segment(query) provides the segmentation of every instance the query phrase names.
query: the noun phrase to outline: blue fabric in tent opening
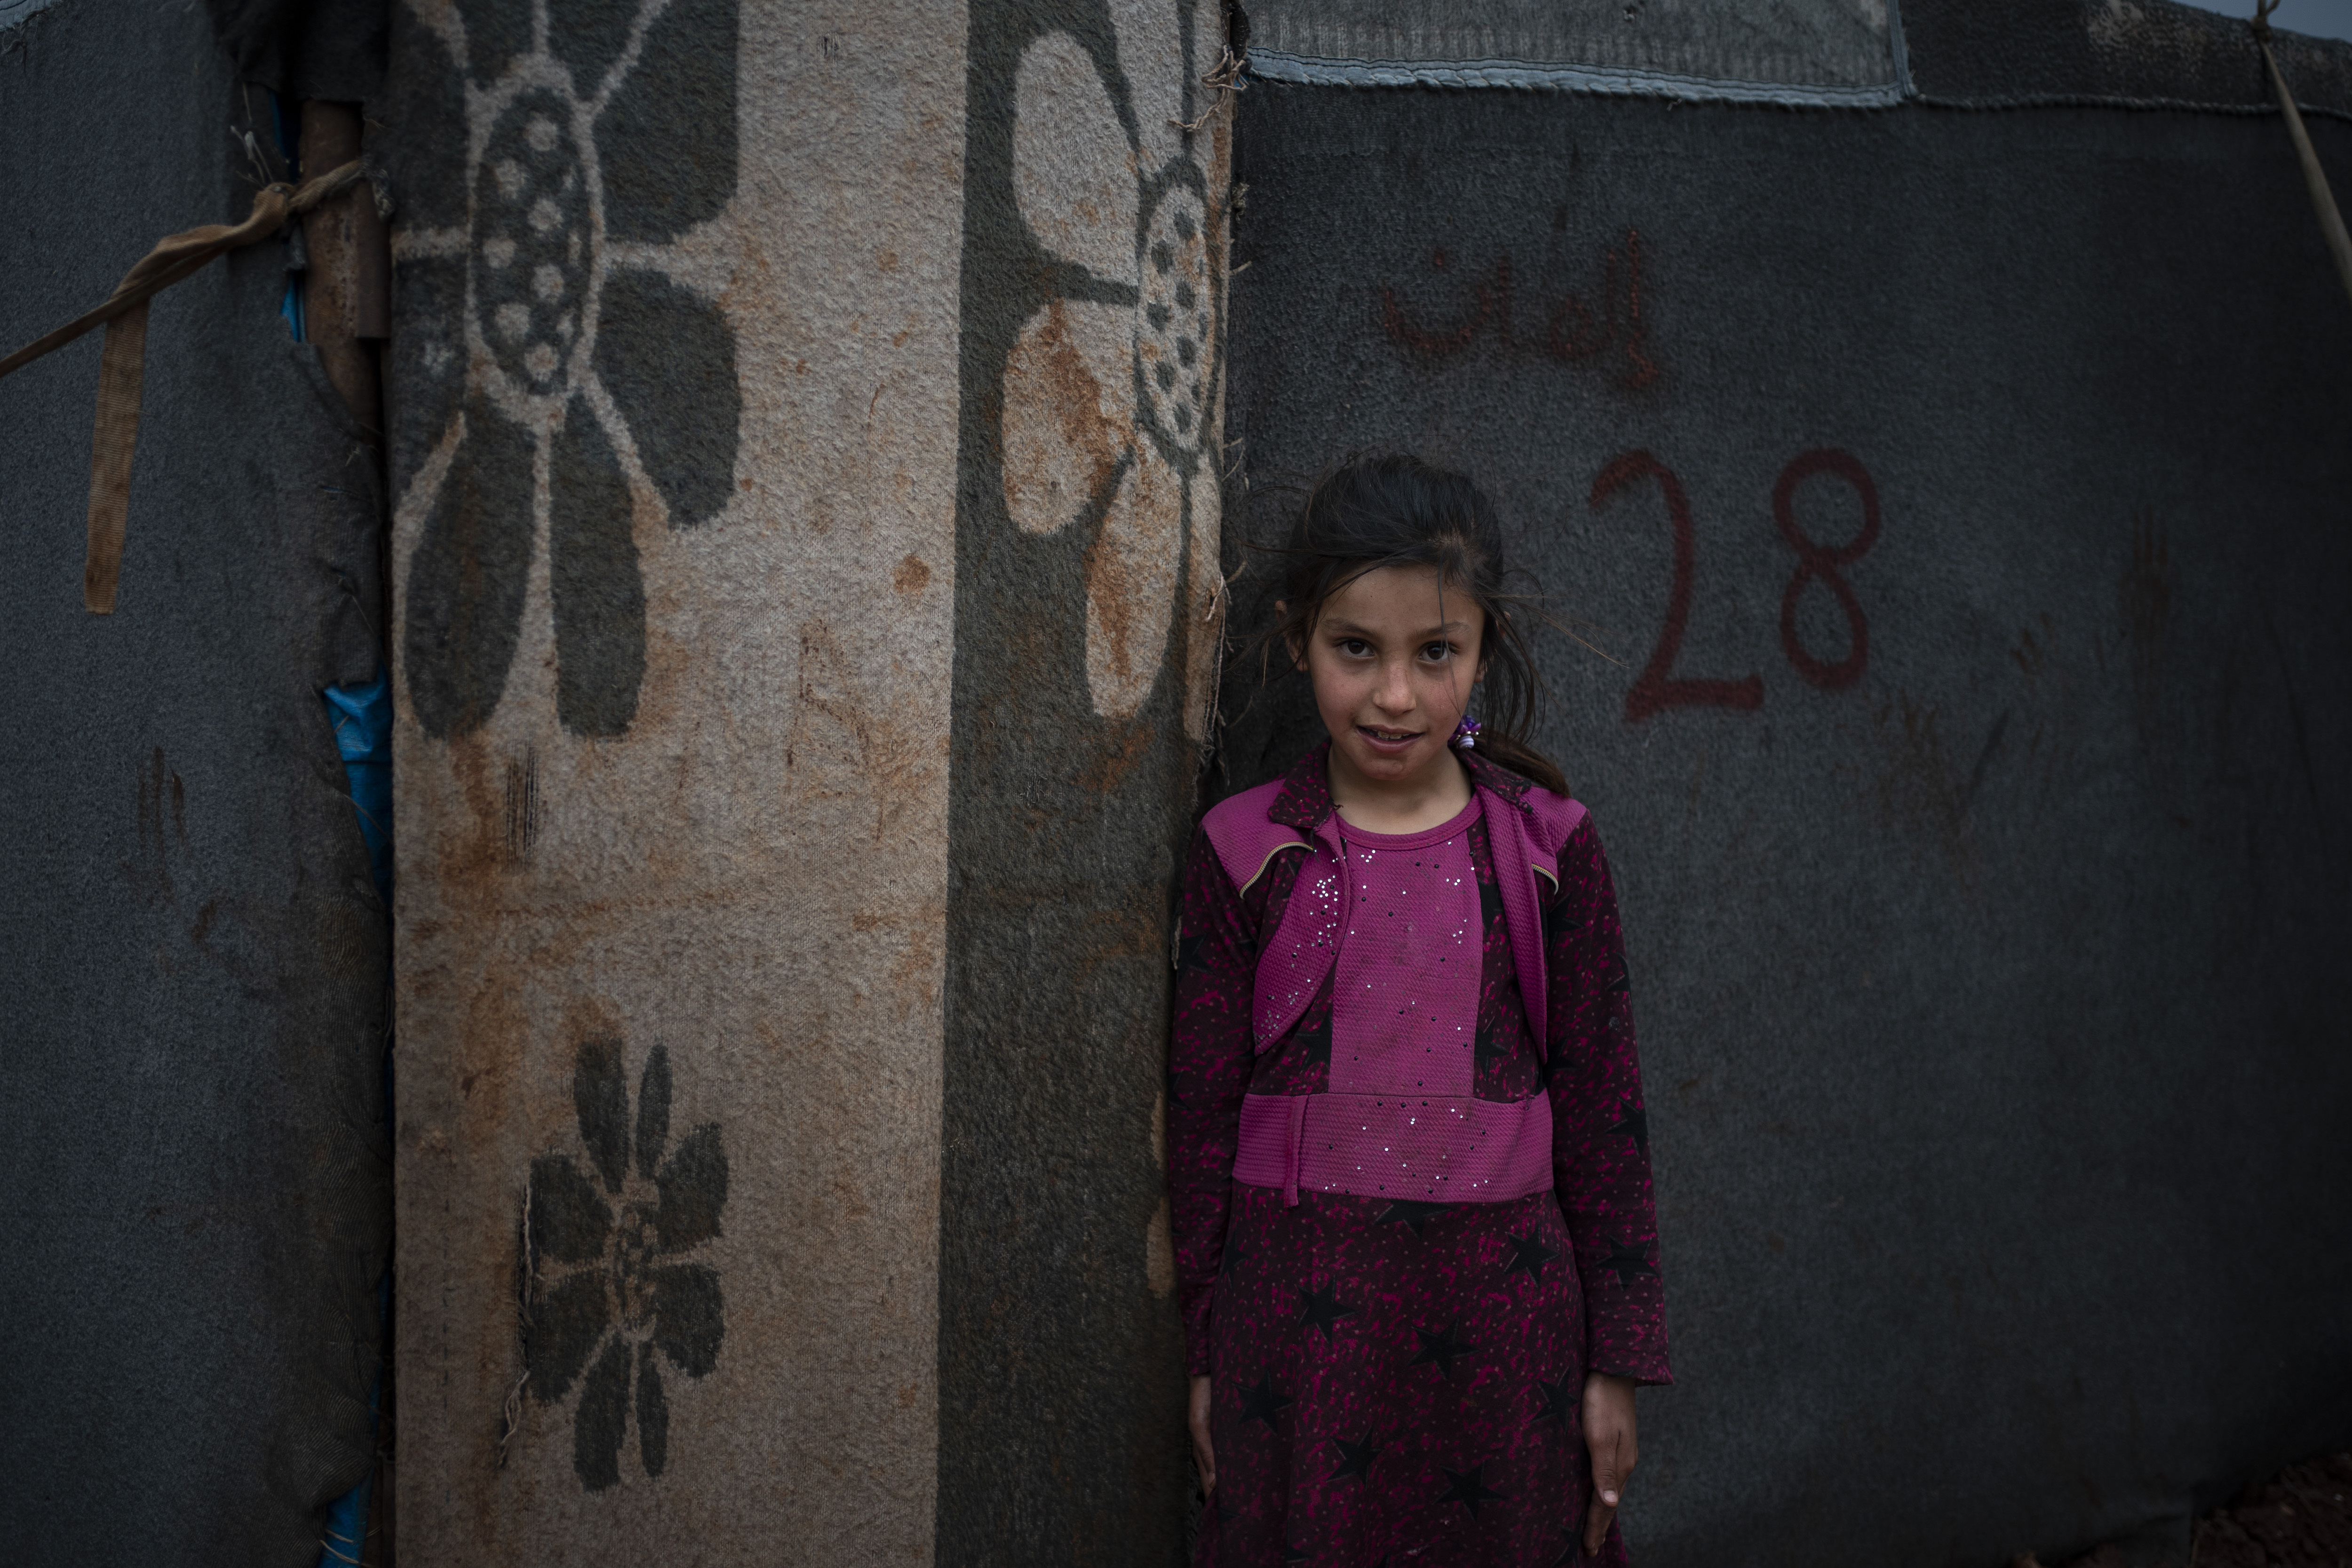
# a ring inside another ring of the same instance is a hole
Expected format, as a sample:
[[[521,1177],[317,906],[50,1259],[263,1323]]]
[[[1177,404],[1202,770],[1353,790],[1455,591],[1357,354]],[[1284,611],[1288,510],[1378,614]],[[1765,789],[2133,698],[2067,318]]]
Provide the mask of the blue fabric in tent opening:
[[[392,901],[392,716],[388,671],[366,685],[323,688],[320,695],[327,707],[368,854],[373,879],[388,911]],[[323,1530],[321,1565],[358,1563],[364,1546],[372,1500],[372,1475],[330,1506]],[[379,1323],[389,1316],[389,1268],[378,1282]],[[383,1384],[381,1369],[370,1395],[371,1426],[378,1417]],[[386,1118],[392,1114],[390,1052],[384,1061]]]
[[[320,693],[328,707],[369,855],[373,880],[388,909],[391,903],[392,710],[387,672],[367,685],[326,688]]]

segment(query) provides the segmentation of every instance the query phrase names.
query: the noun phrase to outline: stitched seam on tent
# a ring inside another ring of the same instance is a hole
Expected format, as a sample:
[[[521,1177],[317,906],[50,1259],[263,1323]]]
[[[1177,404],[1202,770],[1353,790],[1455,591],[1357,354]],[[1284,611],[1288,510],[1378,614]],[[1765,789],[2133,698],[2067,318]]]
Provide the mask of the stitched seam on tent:
[[[2081,93],[2050,93],[1979,98],[1907,91],[1900,82],[1853,89],[1738,82],[1610,68],[1541,66],[1512,61],[1435,62],[1337,60],[1255,48],[1250,55],[1249,72],[1265,79],[1296,85],[1352,87],[1429,87],[1568,90],[1615,96],[1664,96],[1693,101],[1727,101],[1795,107],[1894,107],[1903,103],[1969,111],[1994,111],[2052,108],[2092,108],[2260,117],[2278,115],[2276,103],[2231,103],[2206,100]],[[2352,110],[2297,102],[2303,114],[2352,122]]]
[[[1507,59],[1460,61],[1373,61],[1307,57],[1260,48],[1249,51],[1248,71],[1265,79],[1306,85],[1359,87],[1413,86],[1567,90],[1602,94],[1664,96],[1693,101],[1731,101],[1804,107],[1892,107],[1904,100],[1900,81],[1853,86],[1742,82],[1631,68],[1538,63]]]
[[[1959,98],[1921,93],[1911,100],[1927,107],[1972,111],[1995,111],[2045,108],[2105,108],[2140,111],[2176,111],[2245,117],[2278,116],[2281,112],[2276,103],[2236,104],[2210,100],[2084,94],[2038,94],[1990,98]],[[2297,101],[2302,114],[2352,121],[2352,110]]]

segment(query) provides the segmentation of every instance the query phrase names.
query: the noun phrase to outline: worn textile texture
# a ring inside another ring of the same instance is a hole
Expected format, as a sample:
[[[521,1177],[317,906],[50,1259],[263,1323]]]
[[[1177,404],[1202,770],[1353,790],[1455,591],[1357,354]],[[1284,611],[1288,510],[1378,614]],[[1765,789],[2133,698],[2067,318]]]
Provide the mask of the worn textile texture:
[[[573,1561],[647,1561],[689,1539],[712,1562],[1101,1562],[1106,1552],[1173,1556],[1183,1486],[1177,1337],[1153,1133],[1164,1044],[1168,891],[1214,673],[1224,149],[1195,77],[1219,8],[1119,7],[740,9],[730,0],[634,5],[420,5],[394,17],[394,455],[403,902],[401,1166],[404,1545],[443,1562],[495,1562],[558,1539]]]
[[[390,1196],[381,1101],[388,928],[319,689],[373,678],[380,661],[379,507],[373,467],[310,348],[290,342],[279,312],[287,247],[272,240],[221,260],[153,301],[119,597],[110,618],[85,613],[80,589],[100,333],[0,382],[0,486],[11,565],[1,586],[0,962],[8,996],[0,1079],[0,1169],[8,1185],[0,1309],[16,1345],[0,1374],[0,1536],[12,1563],[310,1564],[318,1560],[320,1515],[373,1461],[366,1404],[378,1357],[375,1288],[384,1263]],[[160,236],[245,215],[257,180],[278,175],[266,97],[245,92],[201,15],[166,8],[126,26],[119,6],[64,0],[0,37],[0,141],[26,152],[0,173],[1,340],[15,346],[96,304]]]
[[[1216,667],[1227,120],[1199,79],[1221,57],[1223,6],[1138,1],[1008,4],[971,8],[963,249],[942,1200],[939,1549],[941,1562],[1015,1565],[1176,1561],[1186,1481],[1180,1342],[1160,1161],[1173,889]]]
[[[1648,1395],[1627,1531],[1647,1563],[1987,1564],[2032,1546],[2050,1559],[2126,1532],[2185,1559],[2189,1514],[2289,1458],[2352,1438],[2352,1257],[2347,805],[2352,324],[2276,118],[2074,109],[1796,113],[1576,95],[1318,89],[1255,82],[1238,109],[1231,427],[1251,490],[1228,531],[1238,633],[1265,626],[1276,563],[1242,547],[1286,528],[1299,481],[1354,446],[1392,444],[1467,469],[1490,488],[1559,616],[1590,645],[1538,633],[1555,701],[1539,737],[1608,831],[1641,1023],[1678,1385]],[[1253,657],[1228,678],[1220,794],[1276,776],[1318,733],[1302,681],[1260,689]],[[2322,158],[2352,170],[2352,127],[2314,121]]]
[[[398,209],[392,386],[399,821],[401,1551],[427,1563],[930,1563],[934,1554],[940,1049],[964,69],[961,19],[931,5],[758,6],[722,0],[565,5],[472,1],[395,11],[387,124]]]
[[[395,14],[395,468],[404,1063],[401,1102],[403,1547],[437,1563],[504,1562],[529,1549],[586,1563],[665,1561],[687,1540],[707,1562],[928,1562],[932,1555],[939,1058],[962,60],[960,34],[922,7],[740,8],[730,0],[415,7]]]

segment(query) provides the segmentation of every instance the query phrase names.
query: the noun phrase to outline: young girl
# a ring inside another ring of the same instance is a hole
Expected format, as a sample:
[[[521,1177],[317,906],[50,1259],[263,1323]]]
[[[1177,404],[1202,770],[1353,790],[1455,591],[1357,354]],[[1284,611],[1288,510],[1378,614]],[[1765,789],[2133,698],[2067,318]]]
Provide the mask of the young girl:
[[[1598,837],[1555,768],[1525,743],[1537,684],[1509,605],[1495,511],[1468,480],[1407,458],[1351,462],[1317,486],[1297,521],[1276,635],[1311,684],[1329,740],[1274,783],[1222,802],[1195,836],[1185,873],[1169,1105],[1169,1155],[1196,1460],[1209,1500],[1197,1558],[1202,1565],[1536,1565],[1625,1560],[1613,1517],[1635,1459],[1634,1386],[1669,1382],[1647,1141],[1615,900]],[[1487,721],[1465,717],[1481,682]]]

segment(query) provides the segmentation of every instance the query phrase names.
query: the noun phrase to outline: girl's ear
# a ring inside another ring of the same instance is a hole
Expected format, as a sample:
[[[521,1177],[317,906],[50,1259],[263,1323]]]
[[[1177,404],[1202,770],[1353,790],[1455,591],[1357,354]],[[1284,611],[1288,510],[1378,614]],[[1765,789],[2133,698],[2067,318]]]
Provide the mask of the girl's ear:
[[[1306,655],[1304,628],[1290,628],[1285,632],[1285,645],[1292,659],[1295,668],[1305,673],[1307,668]],[[1277,600],[1275,607],[1278,625],[1286,618],[1287,614],[1286,601]]]

